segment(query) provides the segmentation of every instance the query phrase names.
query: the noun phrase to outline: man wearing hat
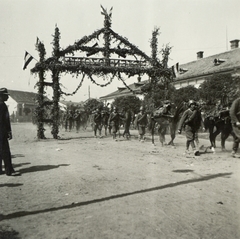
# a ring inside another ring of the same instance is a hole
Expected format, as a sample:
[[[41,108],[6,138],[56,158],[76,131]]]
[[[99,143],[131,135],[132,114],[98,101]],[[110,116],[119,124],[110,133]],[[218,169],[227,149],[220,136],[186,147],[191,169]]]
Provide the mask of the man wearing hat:
[[[8,100],[9,96],[8,90],[5,88],[0,88],[0,174],[4,173],[3,172],[2,169],[2,160],[4,161],[5,171],[6,175],[9,176],[13,173],[15,172],[12,165],[11,154],[8,140],[12,140],[12,136],[11,127],[9,114],[7,106],[4,102]]]
[[[189,107],[183,114],[180,120],[179,124],[178,133],[181,134],[183,128],[185,129],[185,133],[187,141],[186,142],[186,150],[185,154],[189,154],[190,153],[189,148],[191,146],[194,153],[197,157],[199,155],[199,151],[197,150],[196,149],[195,141],[196,137],[196,133],[198,129],[196,129],[196,122],[198,119],[199,118],[196,112],[197,103],[195,101],[191,100],[189,102]]]

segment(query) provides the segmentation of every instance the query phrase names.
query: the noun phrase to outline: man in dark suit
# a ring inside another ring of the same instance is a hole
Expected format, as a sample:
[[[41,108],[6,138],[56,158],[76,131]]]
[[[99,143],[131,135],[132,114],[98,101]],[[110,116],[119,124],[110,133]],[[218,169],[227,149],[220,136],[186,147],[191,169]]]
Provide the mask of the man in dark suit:
[[[8,140],[11,140],[12,138],[11,126],[10,121],[9,112],[6,104],[5,103],[8,99],[9,98],[9,94],[6,88],[0,88],[0,174],[2,174],[3,173],[2,168],[2,161],[4,161],[5,171],[6,175],[9,176],[15,173],[12,164],[11,154]]]

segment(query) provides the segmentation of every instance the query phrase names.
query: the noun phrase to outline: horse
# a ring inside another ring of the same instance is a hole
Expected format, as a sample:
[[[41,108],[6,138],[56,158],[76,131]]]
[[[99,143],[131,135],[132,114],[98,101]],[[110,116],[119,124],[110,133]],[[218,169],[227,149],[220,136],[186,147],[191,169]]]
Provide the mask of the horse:
[[[214,115],[208,115],[204,120],[204,124],[205,130],[208,130],[209,132],[210,147],[213,151],[216,147],[216,138],[221,132],[221,147],[222,151],[225,151],[225,142],[227,138],[231,135],[234,137],[233,131],[232,128],[231,119],[229,114],[229,110],[223,110],[225,111],[220,111],[218,116]]]
[[[185,102],[181,102],[176,108],[174,113],[173,115],[169,115],[159,114],[159,110],[154,110],[150,115],[150,119],[149,123],[148,128],[151,133],[152,139],[152,144],[156,144],[154,142],[154,133],[156,125],[157,124],[159,125],[158,128],[159,139],[162,145],[163,146],[165,142],[165,135],[167,131],[167,130],[169,126],[171,139],[167,145],[171,145],[174,146],[174,142],[173,142],[176,136],[176,132],[178,123],[180,119],[181,115],[186,108],[187,107]]]

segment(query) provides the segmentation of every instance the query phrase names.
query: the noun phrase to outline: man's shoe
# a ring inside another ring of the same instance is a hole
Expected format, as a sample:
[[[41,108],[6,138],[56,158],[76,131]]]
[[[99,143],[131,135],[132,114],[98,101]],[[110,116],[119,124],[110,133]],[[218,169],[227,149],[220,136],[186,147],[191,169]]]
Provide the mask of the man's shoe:
[[[238,155],[234,150],[231,154],[232,157],[236,158],[240,158],[240,157],[239,153]]]
[[[194,153],[195,156],[200,156],[200,152],[197,150],[195,150]]]

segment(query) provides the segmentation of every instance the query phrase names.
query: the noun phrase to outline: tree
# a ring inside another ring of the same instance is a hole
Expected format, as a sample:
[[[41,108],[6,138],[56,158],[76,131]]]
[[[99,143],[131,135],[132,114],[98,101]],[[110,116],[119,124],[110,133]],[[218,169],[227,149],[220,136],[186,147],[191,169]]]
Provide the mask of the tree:
[[[158,107],[160,107],[163,103],[163,101],[167,99],[171,101],[173,101],[174,100],[175,88],[173,85],[169,84],[166,82],[159,81],[153,89],[150,84],[150,83],[145,85],[141,88],[142,92],[146,94],[143,103],[147,109],[147,111],[151,111]],[[151,91],[151,93],[148,92]]]
[[[98,108],[103,108],[103,102],[101,102],[96,99],[89,99],[84,105],[84,107],[85,111],[89,113],[89,114],[91,113]]]
[[[173,100],[176,105],[183,101],[188,102],[189,100],[193,100],[198,101],[200,99],[199,96],[198,89],[191,85],[184,87],[177,89],[174,93]]]
[[[113,102],[112,105],[117,107],[120,110],[118,111],[129,110],[133,112],[136,113],[138,112],[140,107],[142,103],[142,102],[137,96],[131,95],[133,96],[125,96],[116,98]]]
[[[208,104],[216,104],[217,101],[221,100],[225,97],[229,97],[231,95],[231,91],[233,93],[236,88],[236,83],[232,78],[231,74],[227,74],[221,75],[217,74],[208,78],[200,85],[199,90],[199,94],[202,100],[203,100]]]

